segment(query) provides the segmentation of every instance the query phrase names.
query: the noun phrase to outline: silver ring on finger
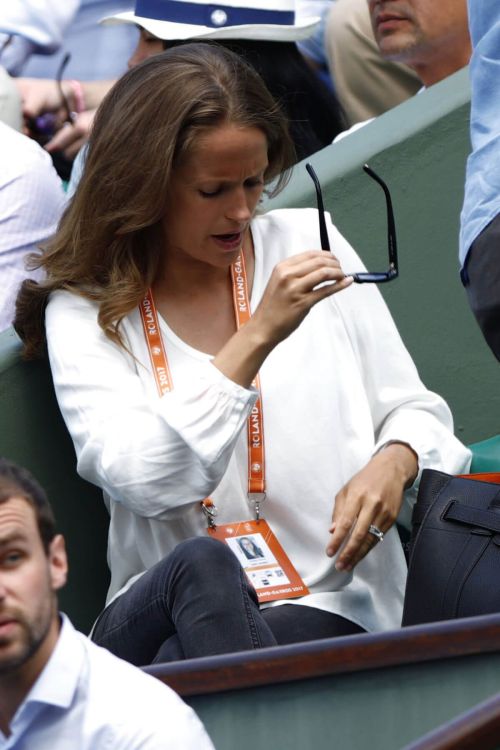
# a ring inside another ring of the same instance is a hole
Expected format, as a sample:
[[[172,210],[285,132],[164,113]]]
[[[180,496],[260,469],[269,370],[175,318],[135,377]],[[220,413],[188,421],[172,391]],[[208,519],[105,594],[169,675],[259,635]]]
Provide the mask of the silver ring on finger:
[[[378,543],[384,540],[384,534],[378,527],[374,525],[370,525],[368,531],[368,533],[376,537]]]

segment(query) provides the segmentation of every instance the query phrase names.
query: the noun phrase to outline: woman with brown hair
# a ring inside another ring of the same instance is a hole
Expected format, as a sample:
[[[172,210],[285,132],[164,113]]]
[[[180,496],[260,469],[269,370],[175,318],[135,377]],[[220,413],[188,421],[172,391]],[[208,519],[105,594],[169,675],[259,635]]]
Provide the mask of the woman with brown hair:
[[[83,178],[54,239],[38,262],[48,272],[45,283],[26,283],[19,297],[16,326],[31,357],[44,348],[43,309],[48,350],[58,400],[77,452],[79,474],[103,488],[110,515],[109,554],[111,582],[107,605],[94,627],[94,639],[127,660],[140,664],[398,626],[401,616],[406,564],[393,524],[407,489],[413,484],[419,468],[430,466],[452,472],[465,470],[469,452],[453,437],[450,412],[442,400],[424,388],[376,288],[354,286],[341,269],[362,270],[358,256],[330,223],[328,232],[335,255],[318,249],[317,212],[307,209],[257,212],[263,191],[272,181],[276,192],[285,182],[292,147],[284,118],[255,72],[230,51],[204,44],[190,44],[161,53],[131,70],[111,91],[98,113]],[[238,537],[252,535],[265,552],[265,566],[250,560],[246,576],[233,550]]]

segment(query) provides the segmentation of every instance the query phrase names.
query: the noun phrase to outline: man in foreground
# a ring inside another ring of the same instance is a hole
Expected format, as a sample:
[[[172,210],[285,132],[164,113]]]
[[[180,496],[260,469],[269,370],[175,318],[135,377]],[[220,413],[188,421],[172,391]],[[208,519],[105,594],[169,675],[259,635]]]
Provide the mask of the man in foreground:
[[[155,750],[179,749],[210,750],[212,745],[199,720],[174,692],[160,682],[98,647],[73,628],[68,618],[58,613],[56,592],[66,583],[67,561],[63,537],[56,534],[52,511],[43,491],[27,472],[5,459],[0,459],[0,748],[22,750],[66,750],[70,747],[80,750],[96,750],[101,748]]]

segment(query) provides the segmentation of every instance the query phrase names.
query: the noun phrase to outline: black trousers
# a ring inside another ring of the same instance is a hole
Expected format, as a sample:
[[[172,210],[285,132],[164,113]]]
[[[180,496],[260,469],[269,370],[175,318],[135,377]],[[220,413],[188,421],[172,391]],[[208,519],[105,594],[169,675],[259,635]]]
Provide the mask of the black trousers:
[[[461,275],[468,297],[469,303],[486,341],[496,357],[500,362],[500,213],[482,232],[476,239],[470,248],[464,269]]]
[[[180,543],[173,552],[150,569],[124,593],[107,607],[97,621],[92,637],[94,641],[118,656],[136,665],[164,662],[318,639],[365,632],[358,625],[338,615],[302,605],[285,604],[260,611],[254,589],[249,583],[236,557],[225,543],[204,536]]]

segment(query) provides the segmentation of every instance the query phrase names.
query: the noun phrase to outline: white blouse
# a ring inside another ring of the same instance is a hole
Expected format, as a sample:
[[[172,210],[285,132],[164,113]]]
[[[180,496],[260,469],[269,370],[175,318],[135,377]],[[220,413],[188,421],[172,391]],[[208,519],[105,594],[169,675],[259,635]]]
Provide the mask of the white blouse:
[[[453,473],[466,471],[471,454],[454,436],[451,413],[442,398],[424,388],[378,290],[372,285],[354,285],[315,306],[297,329],[271,352],[261,369],[266,459],[266,499],[261,511],[312,593],[289,603],[309,605],[347,617],[369,631],[399,627],[407,569],[396,529],[392,529],[352,572],[338,572],[325,552],[335,495],[380,447],[392,439],[407,442],[419,456],[419,468],[434,468]],[[46,327],[51,366],[59,405],[75,445],[80,476],[103,488],[110,519],[108,557],[112,574],[108,602],[186,538],[207,533],[199,502],[210,494],[219,509],[218,523],[225,524],[252,517],[247,498],[247,450],[246,421],[257,394],[234,383],[212,365],[210,356],[193,349],[176,336],[164,320],[160,322],[174,385],[173,391],[158,398],[138,309],[123,319],[122,334],[131,354],[107,339],[97,323],[97,306],[73,293],[54,292],[47,308]],[[319,246],[317,211],[309,209],[274,211],[254,219],[251,228],[255,251],[255,268],[251,302],[252,311],[258,305],[274,266],[284,258]],[[329,221],[330,245],[347,273],[364,269],[355,252]]]

